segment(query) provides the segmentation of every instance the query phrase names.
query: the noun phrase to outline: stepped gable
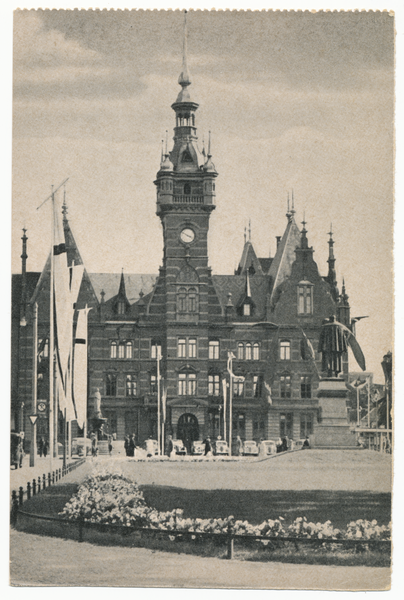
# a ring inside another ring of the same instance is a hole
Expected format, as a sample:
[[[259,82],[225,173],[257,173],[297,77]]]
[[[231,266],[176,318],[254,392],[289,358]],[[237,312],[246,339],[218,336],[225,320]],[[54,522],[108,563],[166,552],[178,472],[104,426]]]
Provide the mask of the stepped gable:
[[[139,300],[141,290],[145,296],[151,293],[157,280],[157,275],[145,274],[124,274],[125,287],[126,291],[126,295],[130,305]],[[93,286],[96,295],[99,302],[101,301],[101,292],[104,291],[104,301],[107,302],[116,296],[119,289],[121,278],[121,273],[91,273],[89,276]]]
[[[236,275],[214,275],[211,277],[223,311],[228,302],[228,294],[232,293],[232,302],[234,306],[238,306],[242,301],[245,295],[245,289],[246,283],[244,277],[240,277]],[[263,275],[254,275],[250,280],[251,298],[255,307],[255,317],[261,319],[265,317],[265,310],[266,298],[268,291],[268,278]]]
[[[300,244],[300,231],[296,224],[293,213],[287,213],[288,223],[281,241],[280,242],[275,255],[272,261],[268,274],[272,282],[272,288],[270,298],[270,306],[273,308],[276,290],[286,279],[290,277],[292,264],[294,263],[296,257],[295,250]]]

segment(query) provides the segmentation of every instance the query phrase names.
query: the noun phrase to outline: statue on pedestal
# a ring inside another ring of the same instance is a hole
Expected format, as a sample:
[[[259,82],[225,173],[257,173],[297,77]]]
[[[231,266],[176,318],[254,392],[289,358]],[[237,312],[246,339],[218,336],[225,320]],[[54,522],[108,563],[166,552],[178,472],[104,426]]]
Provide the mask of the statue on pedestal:
[[[318,352],[322,353],[322,370],[328,377],[337,379],[342,370],[342,355],[347,352],[348,346],[352,349],[355,359],[362,370],[366,370],[365,358],[361,349],[353,333],[344,325],[336,320],[334,315],[323,321],[319,341]]]

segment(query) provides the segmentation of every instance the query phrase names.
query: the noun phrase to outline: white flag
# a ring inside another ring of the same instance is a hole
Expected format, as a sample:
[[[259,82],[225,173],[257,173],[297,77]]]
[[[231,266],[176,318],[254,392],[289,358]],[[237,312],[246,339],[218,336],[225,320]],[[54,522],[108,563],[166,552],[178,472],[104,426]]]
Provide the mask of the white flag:
[[[233,374],[232,367],[232,360],[236,358],[234,354],[232,352],[228,352],[228,354],[227,369],[234,382],[243,382],[245,381],[245,377],[241,376],[237,376]]]
[[[166,421],[166,410],[167,392],[167,388],[165,383],[163,383],[162,398],[161,397],[162,405],[162,418],[164,424]]]
[[[74,344],[74,400],[76,408],[78,426],[83,429],[87,414],[87,375],[88,353],[88,312],[92,309],[87,307],[78,311],[78,319]]]
[[[272,405],[272,393],[271,388],[264,380],[264,387],[267,394],[267,401],[269,405]]]

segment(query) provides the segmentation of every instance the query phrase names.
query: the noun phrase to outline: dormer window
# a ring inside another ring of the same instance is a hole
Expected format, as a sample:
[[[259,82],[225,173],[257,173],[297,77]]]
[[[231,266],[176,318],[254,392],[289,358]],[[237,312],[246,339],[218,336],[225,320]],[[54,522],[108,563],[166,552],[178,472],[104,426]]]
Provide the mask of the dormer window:
[[[313,312],[313,285],[309,282],[303,281],[298,284],[298,315],[311,315]]]
[[[119,301],[117,304],[117,314],[120,315],[124,315],[126,311],[126,305],[124,301]]]
[[[244,303],[243,306],[243,316],[251,316],[251,305],[248,303]]]

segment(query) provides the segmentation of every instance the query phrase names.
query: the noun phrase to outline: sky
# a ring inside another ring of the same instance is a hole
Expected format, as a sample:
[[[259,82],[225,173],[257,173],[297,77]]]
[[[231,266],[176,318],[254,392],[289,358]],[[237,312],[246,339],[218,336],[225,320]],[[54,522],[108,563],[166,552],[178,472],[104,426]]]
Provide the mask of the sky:
[[[277,236],[286,228],[287,193],[293,190],[298,224],[306,217],[308,238],[321,273],[326,276],[330,223],[334,234],[337,273],[340,287],[344,276],[353,316],[370,315],[357,325],[357,336],[376,382],[383,382],[380,363],[386,351],[392,348],[392,276],[394,153],[394,18],[387,13],[193,12],[188,13],[188,63],[192,78],[191,98],[200,104],[196,117],[200,146],[211,130],[213,161],[219,174],[216,184],[216,210],[212,213],[209,238],[210,263],[214,274],[232,273],[242,254],[244,228],[251,218],[252,240],[259,257],[274,256]],[[181,70],[183,15],[179,12],[21,11],[14,14],[14,38],[12,272],[20,272],[22,226],[28,228],[28,270],[41,271],[50,248],[51,226],[49,203],[37,210],[52,188],[69,176],[66,192],[70,223],[88,272],[157,273],[162,261],[162,229],[155,211],[156,194],[153,182],[160,165],[161,142],[167,129],[170,146],[175,118],[171,107],[180,89],[177,81]],[[351,370],[358,370],[352,358]]]

